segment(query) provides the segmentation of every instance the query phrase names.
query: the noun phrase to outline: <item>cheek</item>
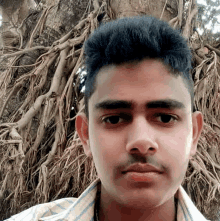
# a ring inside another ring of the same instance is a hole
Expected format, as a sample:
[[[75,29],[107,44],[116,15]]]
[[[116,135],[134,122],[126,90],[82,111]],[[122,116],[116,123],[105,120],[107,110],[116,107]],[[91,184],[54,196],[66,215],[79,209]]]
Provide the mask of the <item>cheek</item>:
[[[166,137],[161,137],[161,140],[166,141],[165,143],[159,145],[162,147],[161,154],[162,157],[163,155],[162,161],[164,162],[164,166],[166,167],[169,172],[168,174],[172,174],[173,179],[174,178],[178,178],[179,176],[180,180],[185,174],[188,165],[192,139],[190,137],[189,133],[186,135],[182,133],[176,133],[172,136]]]
[[[192,129],[191,129],[188,125],[188,124],[183,127],[180,127],[176,129],[172,135],[171,137],[170,135],[168,140],[167,138],[167,143],[169,143],[169,145],[174,155],[177,159],[183,159],[181,160],[187,159],[189,158],[192,142]]]
[[[101,149],[102,152],[109,152],[109,154],[110,154],[115,151],[115,149],[119,150],[121,149],[117,147],[120,146],[121,146],[122,149],[123,136],[121,131],[116,131],[115,129],[109,130],[105,128],[104,127],[104,126],[97,124],[94,123],[90,128],[89,133],[89,138],[92,143],[92,145],[96,147],[97,148]]]
[[[106,131],[102,128],[98,126],[94,126],[90,128],[89,133],[90,146],[93,157],[95,163],[99,169],[100,170],[105,170],[111,167],[114,163],[114,161],[117,161],[121,151],[122,151],[123,145],[122,137],[117,134]]]

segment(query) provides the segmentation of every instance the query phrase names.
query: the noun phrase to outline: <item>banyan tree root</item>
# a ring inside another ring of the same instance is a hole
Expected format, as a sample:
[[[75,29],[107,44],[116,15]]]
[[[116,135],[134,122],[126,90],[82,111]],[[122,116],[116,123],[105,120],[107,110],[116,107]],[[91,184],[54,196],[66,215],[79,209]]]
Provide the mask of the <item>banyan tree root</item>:
[[[10,54],[2,55],[6,58],[13,58],[10,66],[5,72],[4,79],[1,83],[1,89],[3,89],[5,98],[0,112],[0,116],[3,117],[6,109],[10,103],[11,99],[19,93],[27,81],[29,86],[24,103],[19,107],[11,117],[12,122],[0,124],[0,133],[1,155],[2,159],[0,163],[1,171],[5,176],[1,181],[0,200],[14,198],[11,202],[11,208],[16,209],[21,198],[21,193],[36,190],[32,197],[32,203],[39,201],[48,201],[50,196],[50,188],[48,188],[48,168],[59,152],[62,153],[66,142],[67,130],[69,126],[69,121],[65,122],[70,113],[75,97],[73,97],[73,84],[80,76],[76,73],[83,63],[83,48],[75,49],[84,42],[97,26],[96,16],[101,12],[104,5],[100,6],[96,0],[95,9],[72,30],[66,35],[57,41],[50,47],[45,48],[38,46],[31,48],[35,32],[32,35],[27,48]],[[38,49],[42,49],[47,52],[39,56],[35,63],[25,66],[32,67],[31,71],[22,75],[15,81],[13,86],[9,89],[14,72],[13,68],[17,68],[16,63],[22,55]],[[45,139],[45,133],[47,133],[49,125],[54,128],[53,133],[55,137],[50,140],[52,148],[44,155],[39,164],[39,148],[42,148],[42,143]],[[40,95],[48,79],[48,75],[52,66],[55,66],[55,72],[51,80],[49,90],[45,93]],[[35,118],[40,119],[38,123],[38,128],[35,135],[31,131],[35,125]],[[36,30],[41,27],[45,20],[46,12],[37,24]],[[88,165],[92,165],[84,160],[82,163]],[[84,185],[88,185],[88,179],[85,180]],[[6,192],[10,193],[5,197]],[[38,183],[33,179],[38,179]],[[22,208],[24,205],[19,204]]]
[[[75,114],[85,109],[82,105],[82,94],[79,88],[81,77],[78,71],[84,65],[83,50],[81,46],[88,37],[98,26],[97,16],[106,12],[106,20],[116,15],[111,11],[110,5],[105,2],[101,5],[94,0],[94,10],[85,18],[81,20],[75,28],[55,42],[50,47],[32,46],[37,32],[42,33],[46,18],[51,7],[45,8],[25,49],[16,49],[11,53],[3,54],[4,58],[12,61],[4,72],[0,83],[1,101],[2,105],[0,111],[1,122],[0,127],[0,151],[1,161],[0,200],[10,203],[11,215],[38,203],[47,202],[65,196],[79,196],[84,190],[97,176],[93,161],[85,155],[80,141],[74,127]],[[206,45],[209,50],[208,54],[201,55],[197,49],[192,48],[197,64],[193,71],[195,86],[195,106],[204,114],[205,122],[205,127],[198,145],[198,151],[196,155],[190,162],[183,185],[192,198],[199,209],[210,219],[214,216],[212,204],[219,204],[220,186],[219,188],[220,172],[219,146],[220,141],[219,104],[215,99],[219,99],[220,86],[218,66],[219,62],[218,50]],[[183,22],[184,3],[180,0],[177,15],[168,22],[175,28],[181,27],[184,22],[183,34],[192,46],[194,41],[190,36],[190,26],[196,12],[193,0],[189,5],[187,21]],[[23,55],[38,51],[42,51],[34,63],[19,66],[19,61]],[[8,107],[13,104],[16,96],[23,99],[10,114]],[[20,68],[30,68],[25,72],[16,78],[16,71]],[[163,18],[167,3],[165,3],[164,8],[160,17]],[[3,121],[8,116],[9,121]],[[210,197],[204,198],[204,194]]]

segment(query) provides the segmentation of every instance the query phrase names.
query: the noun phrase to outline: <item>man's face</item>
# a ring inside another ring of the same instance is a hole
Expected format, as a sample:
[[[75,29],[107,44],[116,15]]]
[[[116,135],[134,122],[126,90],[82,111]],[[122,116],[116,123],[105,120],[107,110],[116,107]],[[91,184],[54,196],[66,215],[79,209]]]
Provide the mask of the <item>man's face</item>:
[[[101,69],[97,76],[96,85],[96,89],[89,101],[89,122],[85,123],[81,130],[84,135],[78,130],[81,139],[83,143],[86,154],[93,157],[97,171],[102,183],[102,190],[109,201],[114,200],[123,205],[134,207],[153,207],[161,205],[173,197],[184,178],[189,159],[196,151],[196,146],[202,127],[202,117],[200,112],[191,113],[191,100],[190,95],[181,77],[175,77],[170,74],[168,70],[160,61],[150,59],[136,64],[126,64],[118,66],[109,66]],[[84,115],[81,121],[86,122],[87,120]]]

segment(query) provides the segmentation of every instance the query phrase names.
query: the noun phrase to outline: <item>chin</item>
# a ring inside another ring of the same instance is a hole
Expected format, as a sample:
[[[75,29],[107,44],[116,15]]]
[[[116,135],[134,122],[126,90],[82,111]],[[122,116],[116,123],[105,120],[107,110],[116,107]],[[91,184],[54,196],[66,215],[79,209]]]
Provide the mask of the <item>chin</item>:
[[[128,195],[126,193],[119,195],[118,193],[117,198],[118,203],[125,207],[130,207],[134,209],[136,209],[135,208],[140,210],[148,208],[153,208],[158,207],[167,201],[167,196],[162,197],[157,194],[154,193],[150,194],[130,194]],[[149,196],[150,195],[152,196]]]

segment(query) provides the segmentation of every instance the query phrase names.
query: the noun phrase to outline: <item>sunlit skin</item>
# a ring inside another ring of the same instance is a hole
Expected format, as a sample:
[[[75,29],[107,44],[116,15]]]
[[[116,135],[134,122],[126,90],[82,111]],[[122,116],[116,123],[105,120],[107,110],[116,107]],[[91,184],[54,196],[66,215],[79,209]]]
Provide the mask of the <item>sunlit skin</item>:
[[[82,142],[86,154],[93,158],[99,176],[101,180],[101,200],[99,216],[100,221],[117,221],[144,220],[153,221],[165,220],[173,221],[175,215],[174,196],[182,182],[186,171],[189,160],[196,152],[196,147],[203,125],[203,118],[200,112],[191,113],[191,100],[190,95],[181,77],[175,77],[169,73],[168,68],[161,62],[157,60],[147,59],[138,63],[106,66],[99,71],[96,82],[96,87],[95,91],[89,100],[89,121],[83,113],[78,114],[76,121],[76,128]],[[124,173],[127,167],[135,163],[148,164],[152,165],[160,169],[161,173],[154,173],[142,178],[141,174],[134,176],[130,173]]]

